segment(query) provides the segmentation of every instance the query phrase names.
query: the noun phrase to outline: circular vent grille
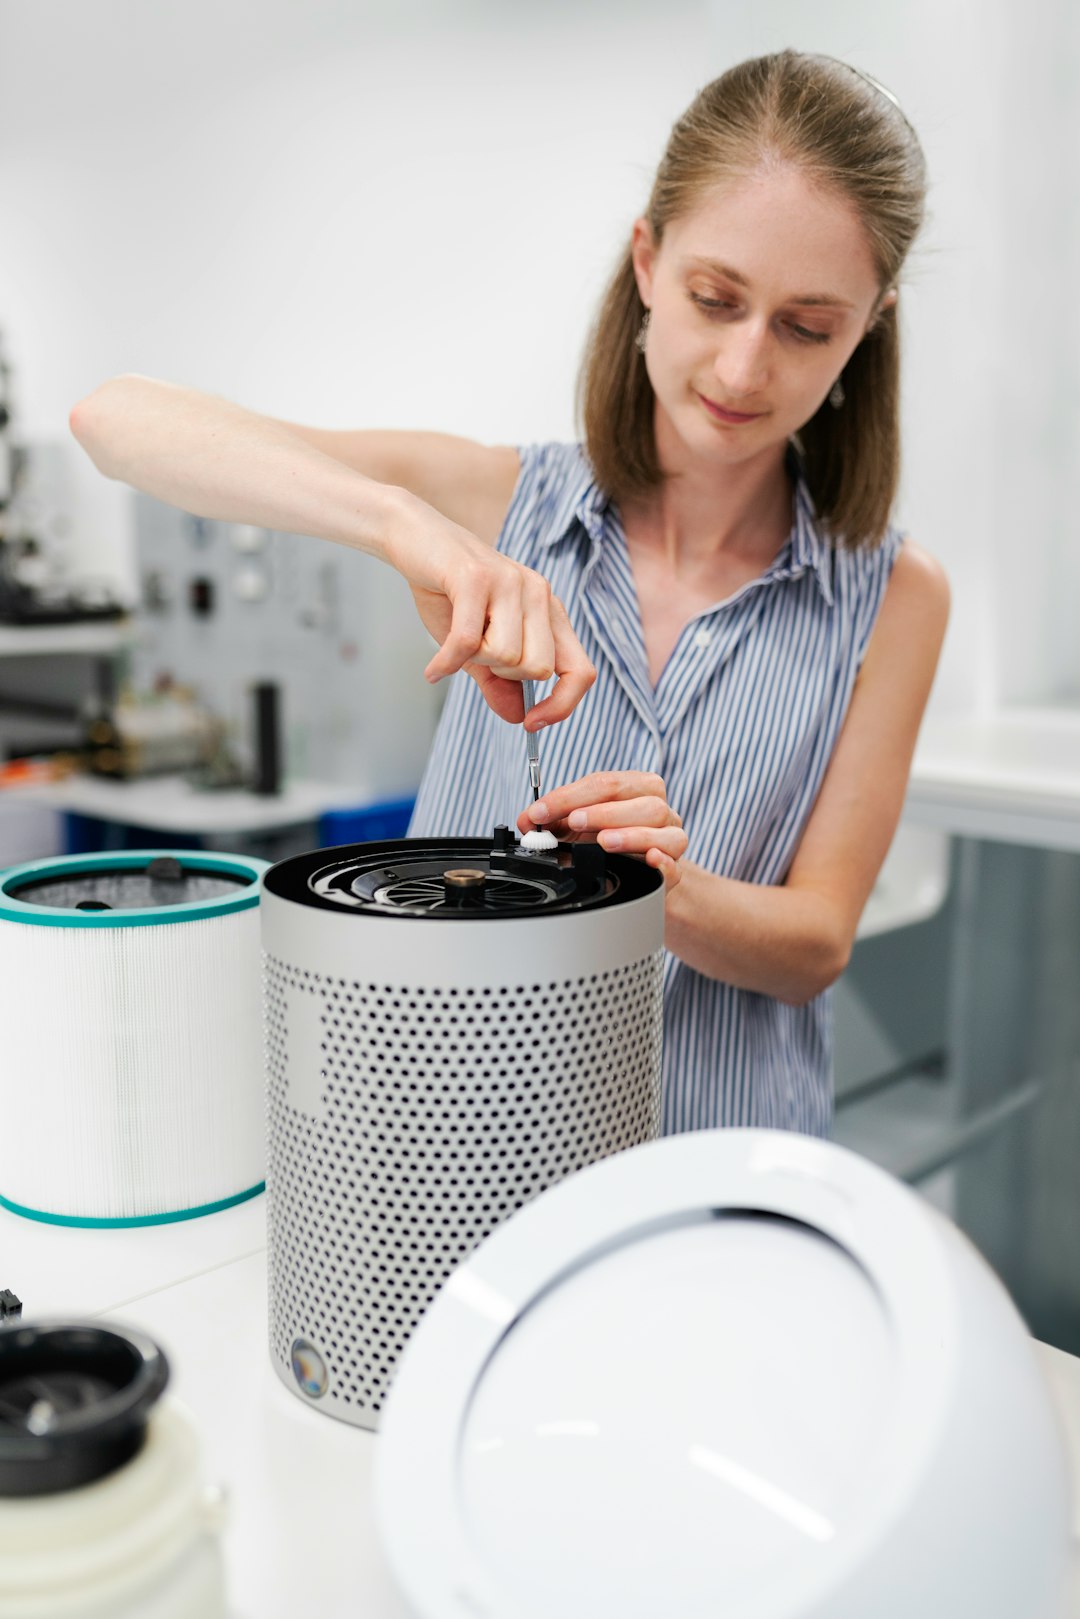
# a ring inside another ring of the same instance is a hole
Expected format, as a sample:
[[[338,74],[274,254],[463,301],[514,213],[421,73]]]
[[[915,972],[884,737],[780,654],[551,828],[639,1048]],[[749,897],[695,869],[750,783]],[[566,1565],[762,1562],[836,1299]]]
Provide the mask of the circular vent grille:
[[[373,898],[377,904],[396,909],[420,910],[429,913],[448,908],[444,878],[438,874],[401,878],[375,890]],[[551,903],[554,893],[552,884],[487,873],[483,886],[482,909],[492,912],[543,906]]]
[[[627,883],[595,845],[549,854],[523,853],[515,844],[504,848],[477,840],[403,840],[397,843],[357,845],[343,858],[314,866],[287,896],[366,912],[439,919],[451,914],[456,920],[531,915],[542,909],[549,911],[577,910],[616,901]],[[284,882],[290,863],[275,869]],[[468,875],[476,880],[465,884],[455,880]],[[629,883],[628,899],[634,897],[634,882]]]

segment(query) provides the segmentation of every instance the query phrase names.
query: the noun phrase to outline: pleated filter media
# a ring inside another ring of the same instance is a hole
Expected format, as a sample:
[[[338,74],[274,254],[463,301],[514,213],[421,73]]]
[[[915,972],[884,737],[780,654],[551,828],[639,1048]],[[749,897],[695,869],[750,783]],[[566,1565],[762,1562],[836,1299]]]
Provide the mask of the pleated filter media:
[[[265,1153],[259,880],[267,863],[234,855],[148,851],[42,861],[11,869],[0,877],[0,994],[3,1006],[4,1053],[0,1074],[0,1203],[23,1215],[70,1224],[152,1223],[190,1217],[246,1198],[263,1189]]]

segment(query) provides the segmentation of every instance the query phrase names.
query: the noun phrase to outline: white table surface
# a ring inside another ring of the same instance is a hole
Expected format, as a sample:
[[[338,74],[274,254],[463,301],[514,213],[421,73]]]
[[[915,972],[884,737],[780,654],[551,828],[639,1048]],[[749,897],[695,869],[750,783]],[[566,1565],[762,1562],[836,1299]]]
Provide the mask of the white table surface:
[[[129,783],[78,773],[54,782],[21,784],[4,790],[55,809],[151,829],[206,835],[266,831],[317,820],[325,811],[370,803],[373,796],[360,780],[348,785],[301,780],[287,782],[281,794],[264,796],[242,790],[200,791],[179,776],[168,775]]]
[[[1080,708],[1033,708],[1017,706],[985,716],[963,715],[925,720],[918,740],[903,817],[910,824],[933,826],[960,835],[1080,852]]]
[[[371,1478],[377,1437],[309,1409],[280,1383],[271,1366],[267,1341],[264,1196],[218,1214],[177,1224],[118,1231],[69,1229],[28,1221],[0,1208],[0,1287],[11,1287],[23,1299],[26,1319],[101,1317],[145,1331],[164,1347],[172,1366],[171,1392],[187,1406],[199,1433],[206,1480],[224,1486],[230,1504],[224,1543],[233,1619],[408,1619],[409,1612],[393,1584],[375,1529]],[[1037,1349],[1061,1412],[1077,1482],[1074,1522],[1076,1549],[1071,1615],[1080,1619],[1080,1360],[1039,1344]]]

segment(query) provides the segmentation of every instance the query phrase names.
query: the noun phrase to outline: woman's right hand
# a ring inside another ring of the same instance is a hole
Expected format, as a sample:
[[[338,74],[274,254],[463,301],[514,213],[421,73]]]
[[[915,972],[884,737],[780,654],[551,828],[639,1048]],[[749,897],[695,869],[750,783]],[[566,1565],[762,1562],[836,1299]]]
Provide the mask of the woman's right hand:
[[[575,635],[564,608],[542,575],[508,558],[422,502],[387,544],[386,558],[409,583],[420,617],[440,648],[423,671],[432,684],[463,668],[476,682],[490,708],[504,720],[521,724],[523,717],[522,681],[558,678],[552,692],[530,712],[526,729],[533,731],[566,718],[595,680],[596,672]]]

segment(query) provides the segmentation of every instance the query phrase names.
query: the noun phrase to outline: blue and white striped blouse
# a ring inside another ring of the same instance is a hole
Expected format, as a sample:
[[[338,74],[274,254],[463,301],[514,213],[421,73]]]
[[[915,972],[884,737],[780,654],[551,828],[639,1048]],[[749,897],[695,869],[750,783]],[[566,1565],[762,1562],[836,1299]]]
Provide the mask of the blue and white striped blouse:
[[[689,836],[688,859],[706,869],[742,881],[780,885],[789,869],[834,748],[901,540],[893,528],[877,549],[843,550],[822,537],[804,484],[797,483],[792,533],[765,573],[686,624],[655,688],[650,680],[633,576],[617,509],[596,484],[583,448],[571,443],[528,446],[497,548],[548,577],[598,675],[595,685],[567,720],[541,733],[545,785],[553,787],[605,769],[659,772]],[[827,992],[800,1008],[708,978],[668,953],[665,972],[664,1133],[721,1125],[760,1125],[825,1135],[832,1113],[831,995]],[[498,822],[512,824],[530,800],[522,731],[493,716],[472,680],[461,673],[451,683],[410,829],[412,836],[484,835]]]

